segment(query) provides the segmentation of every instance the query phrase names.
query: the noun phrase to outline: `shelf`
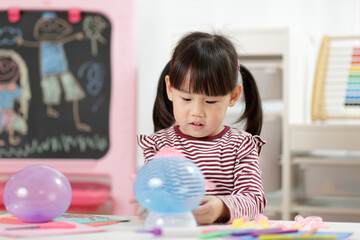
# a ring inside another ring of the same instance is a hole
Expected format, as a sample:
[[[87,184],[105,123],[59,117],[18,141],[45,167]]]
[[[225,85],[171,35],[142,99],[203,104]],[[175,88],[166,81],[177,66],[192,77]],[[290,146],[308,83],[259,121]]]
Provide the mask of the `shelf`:
[[[282,57],[278,55],[259,56],[245,55],[241,55],[241,60],[244,65],[249,68],[256,69],[262,69],[266,71],[269,71],[280,70],[283,68],[282,63]]]
[[[293,164],[296,164],[304,166],[315,165],[336,166],[356,166],[356,167],[360,166],[360,156],[358,157],[346,157],[348,156],[340,157],[325,157],[327,156],[318,157],[310,155],[309,156],[304,156],[298,157],[300,156],[294,157]]]
[[[282,29],[268,29],[254,30],[232,31],[231,34],[240,44],[241,48],[238,48],[239,58],[242,64],[249,69],[256,81],[262,101],[263,113],[263,127],[260,136],[267,142],[263,147],[259,159],[260,167],[262,171],[262,179],[266,197],[268,203],[265,209],[264,214],[284,220],[290,220],[291,184],[290,150],[291,146],[289,143],[289,123],[297,123],[303,120],[303,113],[305,110],[305,101],[302,101],[305,95],[306,86],[302,83],[307,76],[306,71],[307,64],[306,47],[307,42],[306,35],[296,31],[285,28]],[[231,125],[239,116],[243,112],[244,106],[240,104],[229,109],[225,123]],[[236,127],[242,127],[235,123]]]
[[[280,98],[279,100],[263,100],[262,103],[264,118],[266,120],[270,118],[282,118],[283,116],[283,110],[284,106],[283,102]],[[239,117],[240,113],[244,111],[244,106],[240,103],[238,103],[233,107],[228,108],[227,115]]]
[[[279,211],[281,210],[280,205],[282,196],[282,192],[281,190],[277,190],[277,191],[270,192],[266,192],[267,206],[267,207],[271,207],[273,209],[278,209]]]
[[[341,218],[346,221],[346,220],[351,221],[360,221],[360,198],[354,198],[332,197],[310,197],[312,198],[307,198],[300,200],[293,205],[292,212],[294,213],[298,213],[302,215],[306,215],[310,214],[312,215],[316,214],[323,217],[325,221],[326,220],[337,219]]]
[[[266,120],[270,118],[282,118],[283,116],[284,105],[283,100],[262,100],[263,112],[264,116],[264,120]]]
[[[358,151],[359,149],[358,144],[353,144],[358,142],[360,131],[360,125],[340,124],[306,124],[302,125],[291,125],[289,132],[289,146],[292,151],[304,151],[327,150],[339,150]]]
[[[323,217],[324,221],[360,221],[360,197],[358,193],[359,185],[359,179],[358,170],[360,166],[360,153],[357,142],[360,131],[360,126],[355,124],[343,123],[323,123],[325,124],[317,123],[313,124],[295,125],[290,126],[289,143],[291,151],[291,160],[290,164],[299,166],[302,171],[298,178],[299,182],[296,184],[303,187],[303,194],[298,196],[291,203],[291,213],[306,216],[310,216],[317,215]]]
[[[281,200],[282,192],[281,190],[277,190],[279,191],[267,192],[265,194],[267,200],[267,204],[266,206],[263,214],[269,218],[269,219],[276,220],[280,220],[281,218]]]

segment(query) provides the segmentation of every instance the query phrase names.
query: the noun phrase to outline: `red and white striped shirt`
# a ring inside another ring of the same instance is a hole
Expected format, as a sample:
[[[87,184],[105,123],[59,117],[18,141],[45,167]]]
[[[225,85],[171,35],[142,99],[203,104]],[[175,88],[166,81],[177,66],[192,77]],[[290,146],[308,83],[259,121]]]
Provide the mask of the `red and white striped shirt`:
[[[230,223],[235,219],[245,216],[247,216],[251,219],[255,218],[258,214],[262,213],[266,204],[261,178],[261,173],[259,167],[258,159],[261,148],[265,142],[258,136],[254,136],[244,131],[226,126],[222,132],[215,136],[201,138],[197,138],[183,134],[179,129],[179,125],[165,129],[163,129],[149,136],[143,135],[138,135],[138,144],[143,150],[145,162],[150,161],[159,150],[165,147],[172,147],[177,149],[187,158],[195,163],[201,170],[206,180],[216,184],[216,188],[206,190],[206,195],[215,195],[224,202],[230,212]]]

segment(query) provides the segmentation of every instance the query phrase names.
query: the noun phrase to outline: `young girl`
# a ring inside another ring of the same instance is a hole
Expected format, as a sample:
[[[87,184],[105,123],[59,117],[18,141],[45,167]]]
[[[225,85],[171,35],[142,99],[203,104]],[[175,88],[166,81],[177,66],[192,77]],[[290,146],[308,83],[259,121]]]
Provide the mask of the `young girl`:
[[[143,150],[145,162],[151,161],[157,151],[165,147],[172,147],[178,149],[187,158],[195,163],[202,171],[206,180],[214,183],[216,187],[212,189],[208,189],[201,205],[192,211],[198,224],[210,224],[214,222],[227,222],[231,223],[234,219],[247,216],[251,219],[263,212],[266,202],[262,185],[258,160],[261,147],[265,142],[259,137],[262,125],[262,114],[261,101],[255,81],[251,74],[244,66],[239,64],[238,55],[232,43],[224,36],[199,32],[195,32],[187,35],[180,40],[174,51],[171,59],[164,69],[159,79],[157,94],[153,111],[153,118],[155,133],[149,136],[143,135],[138,136],[138,144]],[[235,105],[242,92],[244,93],[245,109],[238,121],[245,120],[245,131],[222,125],[228,108]],[[241,73],[242,85],[237,82]]]

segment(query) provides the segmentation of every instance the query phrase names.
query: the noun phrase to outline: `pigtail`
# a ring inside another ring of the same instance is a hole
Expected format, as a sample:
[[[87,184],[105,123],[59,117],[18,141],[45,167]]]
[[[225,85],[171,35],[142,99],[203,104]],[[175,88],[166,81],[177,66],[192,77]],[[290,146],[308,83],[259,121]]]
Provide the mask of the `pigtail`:
[[[165,78],[167,74],[168,76],[170,69],[170,62],[172,61],[169,61],[163,70],[158,81],[158,85],[156,97],[153,109],[153,118],[154,130],[155,132],[165,128],[167,128],[171,126],[175,123],[175,120],[173,114],[173,107],[172,102],[168,99],[166,89]]]
[[[240,73],[242,77],[243,83],[243,89],[245,104],[245,109],[243,114],[238,121],[246,120],[245,130],[253,135],[260,135],[262,127],[263,119],[262,107],[260,95],[257,86],[256,82],[253,76],[248,69],[244,66],[240,64]]]

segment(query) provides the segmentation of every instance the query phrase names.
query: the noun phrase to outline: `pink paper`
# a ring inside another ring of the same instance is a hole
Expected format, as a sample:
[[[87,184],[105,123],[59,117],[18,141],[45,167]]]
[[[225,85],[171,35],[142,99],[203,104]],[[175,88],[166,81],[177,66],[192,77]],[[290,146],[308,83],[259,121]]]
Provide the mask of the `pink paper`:
[[[76,224],[77,226],[76,228],[56,229],[29,229],[23,230],[25,229],[13,230],[6,230],[6,228],[12,228],[15,226],[1,226],[0,230],[0,234],[1,236],[14,237],[31,237],[59,235],[72,234],[80,233],[84,233],[101,232],[105,230],[91,226],[89,226],[81,224]]]

